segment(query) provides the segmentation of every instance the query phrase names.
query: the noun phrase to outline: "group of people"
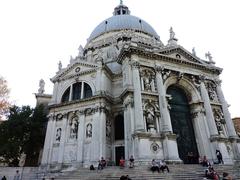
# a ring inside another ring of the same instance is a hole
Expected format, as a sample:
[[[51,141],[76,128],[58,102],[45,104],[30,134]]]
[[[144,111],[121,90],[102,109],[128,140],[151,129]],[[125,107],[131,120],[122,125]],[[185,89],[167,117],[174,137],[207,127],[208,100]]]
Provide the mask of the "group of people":
[[[205,171],[205,177],[208,179],[219,180],[220,178],[219,174],[215,171],[209,160],[208,160],[206,156],[203,156],[203,158],[199,158],[199,165],[200,163],[203,167],[207,167],[207,169]],[[216,150],[216,156],[218,160],[217,162],[214,162],[214,164],[224,164],[224,163],[221,152],[218,150]],[[227,172],[223,172],[223,178],[221,179],[226,180],[232,180],[232,178]]]
[[[167,172],[169,172],[169,168],[166,164],[164,160],[157,160],[153,159],[151,165],[151,171],[153,172],[157,171],[158,172],[162,171],[163,173],[166,168]]]

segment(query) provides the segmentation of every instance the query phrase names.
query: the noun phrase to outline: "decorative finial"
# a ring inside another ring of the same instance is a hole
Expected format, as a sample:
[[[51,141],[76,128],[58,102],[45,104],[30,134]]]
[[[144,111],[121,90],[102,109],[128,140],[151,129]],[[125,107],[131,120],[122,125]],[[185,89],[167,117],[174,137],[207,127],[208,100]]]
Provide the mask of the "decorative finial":
[[[120,5],[123,5],[123,0],[120,0]]]
[[[59,61],[58,66],[58,67],[59,72],[62,68],[62,64],[61,61]]]
[[[216,63],[212,60],[212,56],[210,52],[208,51],[209,52],[205,53],[205,58],[208,59],[211,64],[215,64]]]
[[[42,78],[39,82],[39,87],[38,92],[39,94],[43,94],[45,90],[44,91],[45,83],[43,79]]]
[[[192,51],[192,53],[195,57],[196,55],[195,46],[194,48],[193,46]]]

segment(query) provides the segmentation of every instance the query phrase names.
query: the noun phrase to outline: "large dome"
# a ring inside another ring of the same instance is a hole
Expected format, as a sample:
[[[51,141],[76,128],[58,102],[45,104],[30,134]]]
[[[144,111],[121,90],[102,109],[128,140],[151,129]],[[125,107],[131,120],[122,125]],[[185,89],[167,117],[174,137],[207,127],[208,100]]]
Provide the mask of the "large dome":
[[[122,30],[126,29],[135,30],[146,33],[147,34],[156,38],[157,39],[159,39],[159,37],[155,30],[153,29],[151,25],[150,25],[145,21],[140,18],[130,15],[130,11],[129,11],[127,6],[121,5],[120,5],[116,7],[114,11],[114,16],[111,17],[105,20],[98,25],[93,31],[90,36],[88,40],[89,41],[105,33],[112,31]]]

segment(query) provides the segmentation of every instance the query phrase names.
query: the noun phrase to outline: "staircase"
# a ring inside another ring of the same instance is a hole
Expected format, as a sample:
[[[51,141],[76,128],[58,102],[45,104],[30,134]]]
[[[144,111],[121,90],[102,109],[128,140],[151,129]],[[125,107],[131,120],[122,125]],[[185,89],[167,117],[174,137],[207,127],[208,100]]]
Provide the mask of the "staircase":
[[[142,167],[136,167],[132,169],[127,168],[121,169],[118,167],[108,167],[102,170],[89,171],[89,169],[83,168],[70,172],[66,172],[60,176],[55,178],[55,180],[66,180],[64,179],[73,180],[119,180],[122,175],[128,175],[133,180],[152,180],[156,179],[173,180],[200,180],[204,178],[204,171],[206,168],[199,165],[169,165],[170,173],[165,172],[163,173],[154,172],[153,174],[148,167],[140,166]],[[225,171],[232,175],[236,179],[240,179],[240,167],[227,165],[215,165],[214,168],[221,177],[223,172]]]

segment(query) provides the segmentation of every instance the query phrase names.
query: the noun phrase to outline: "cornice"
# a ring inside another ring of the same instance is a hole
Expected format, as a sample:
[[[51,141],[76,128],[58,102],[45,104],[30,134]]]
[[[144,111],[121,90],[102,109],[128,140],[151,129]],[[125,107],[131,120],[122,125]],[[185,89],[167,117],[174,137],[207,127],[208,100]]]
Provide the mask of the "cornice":
[[[53,83],[59,80],[61,81],[62,80],[68,79],[76,76],[80,76],[84,74],[85,74],[92,72],[97,70],[95,69],[91,69],[84,71],[80,72],[70,76],[65,76],[68,78],[61,78],[63,77],[78,65],[87,67],[92,68],[97,68],[98,66],[94,64],[89,64],[91,63],[80,61],[82,62],[77,62],[71,65],[69,65],[65,68],[63,69],[59,72],[54,77],[50,79]]]
[[[206,72],[214,73],[218,75],[222,72],[222,69],[217,67],[210,66],[193,62],[186,61],[182,59],[173,58],[166,55],[154,52],[151,50],[144,49],[137,47],[134,45],[127,45],[129,46],[124,46],[124,47],[120,52],[119,56],[118,57],[118,63],[122,64],[122,60],[126,57],[129,57],[131,53],[132,54],[136,54],[139,56],[152,59],[154,60],[158,60],[166,62],[170,62],[176,64],[181,64],[186,66],[195,68],[201,70],[208,71]]]

